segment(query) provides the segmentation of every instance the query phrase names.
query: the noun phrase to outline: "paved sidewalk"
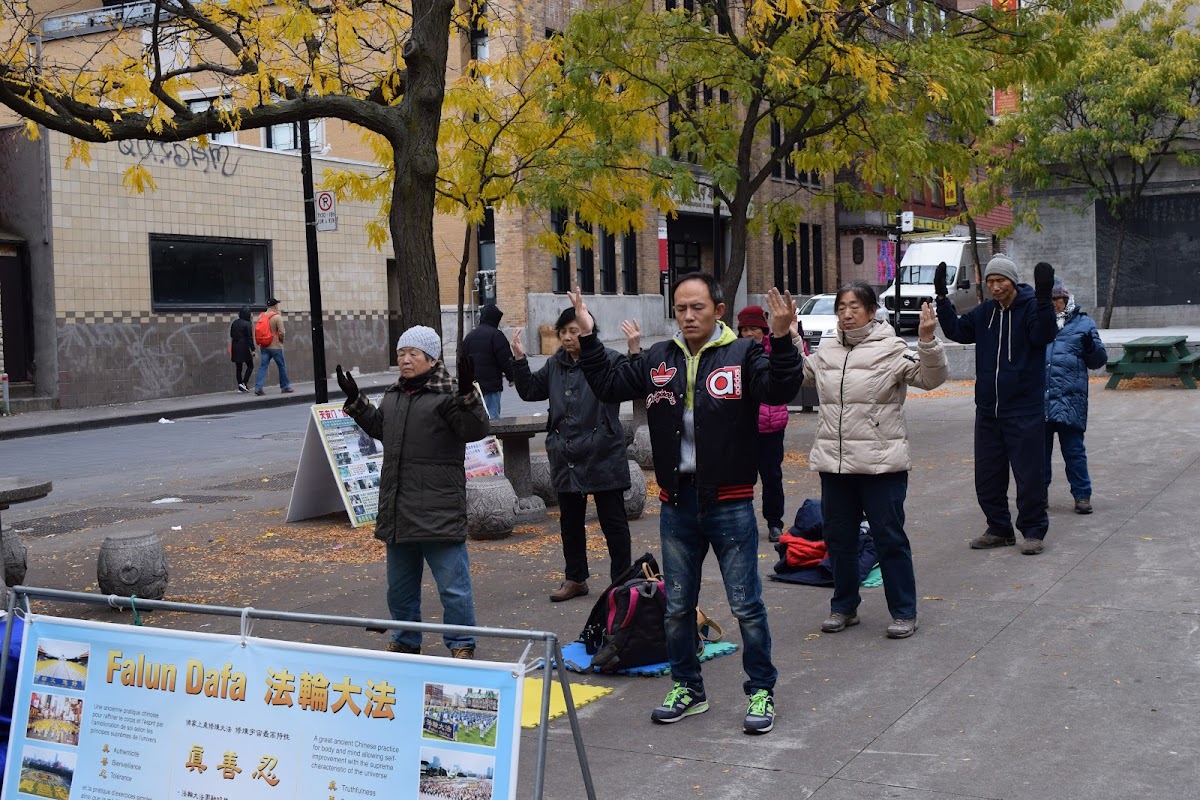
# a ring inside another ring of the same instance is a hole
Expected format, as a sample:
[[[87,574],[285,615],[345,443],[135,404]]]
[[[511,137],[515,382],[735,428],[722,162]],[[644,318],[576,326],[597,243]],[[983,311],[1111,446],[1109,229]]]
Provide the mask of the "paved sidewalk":
[[[1199,795],[1200,730],[1194,723],[1200,692],[1200,554],[1195,533],[1195,487],[1200,484],[1200,423],[1194,391],[1167,388],[1105,390],[1094,380],[1087,437],[1096,513],[1074,515],[1060,457],[1055,456],[1046,552],[1031,558],[1012,548],[972,552],[966,542],[983,529],[973,490],[971,386],[960,383],[908,396],[907,411],[913,454],[906,513],[918,580],[920,631],[907,641],[886,640],[887,613],[881,588],[864,590],[860,625],[837,635],[819,633],[830,591],[764,581],[778,670],[776,729],[762,738],[741,734],[743,665],[736,654],[703,665],[711,711],[671,726],[654,726],[648,714],[669,689],[669,679],[572,674],[572,680],[615,690],[579,711],[599,798],[614,800],[793,798],[820,800],[1126,800],[1131,797],[1190,798]],[[352,531],[340,516],[287,525],[279,514],[288,492],[237,489],[256,497],[229,520],[168,533],[172,599],[364,617],[385,616],[383,555],[367,530]],[[469,542],[479,623],[551,631],[569,641],[579,633],[597,594],[562,604],[547,602],[563,568],[555,518],[499,542]],[[82,590],[95,579],[95,550],[103,530],[30,538],[30,585]],[[806,465],[815,416],[793,413],[786,433],[785,486],[788,514],[820,489]],[[566,719],[551,722],[546,799],[579,800],[584,795]],[[348,628],[324,629],[261,622],[255,634],[379,650],[383,637]],[[736,643],[741,641],[712,558],[706,562],[700,603]],[[238,621],[155,614],[147,624],[236,634]],[[651,499],[645,516],[631,524],[635,552],[658,551],[658,504]],[[522,732],[520,798],[531,795],[537,731]],[[603,538],[593,530],[587,551],[596,589],[608,569]],[[479,655],[498,660],[515,658],[519,650],[486,640]],[[433,622],[441,609],[428,579],[422,608]],[[770,575],[776,557],[764,540],[759,551],[762,576]],[[98,608],[98,618],[127,623],[129,617]],[[433,636],[425,641],[433,652],[445,652]],[[228,480],[240,477],[231,459]]]

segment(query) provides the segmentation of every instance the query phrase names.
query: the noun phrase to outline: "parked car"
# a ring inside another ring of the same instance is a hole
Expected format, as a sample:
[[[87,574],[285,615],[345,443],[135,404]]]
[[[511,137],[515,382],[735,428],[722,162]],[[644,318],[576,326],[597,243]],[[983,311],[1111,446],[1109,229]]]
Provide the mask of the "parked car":
[[[797,309],[797,317],[804,333],[803,338],[811,350],[819,346],[821,339],[826,337],[831,338],[837,333],[837,318],[834,306],[836,295],[830,293],[813,295]],[[884,322],[888,321],[888,315],[882,306],[877,310],[876,318]]]

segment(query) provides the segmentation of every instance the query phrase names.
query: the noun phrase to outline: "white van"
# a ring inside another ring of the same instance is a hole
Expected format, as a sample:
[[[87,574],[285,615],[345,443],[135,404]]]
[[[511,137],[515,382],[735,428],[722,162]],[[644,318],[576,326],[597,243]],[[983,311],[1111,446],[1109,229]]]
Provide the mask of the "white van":
[[[902,257],[900,269],[901,328],[917,327],[922,302],[934,303],[933,275],[940,261],[947,264],[947,283],[948,295],[959,314],[965,313],[979,303],[976,288],[974,262],[969,237],[932,237],[911,241]],[[894,311],[895,297],[895,286],[893,281],[882,293],[883,306],[890,318]],[[991,255],[991,240],[980,236],[977,241],[981,266],[985,266]]]

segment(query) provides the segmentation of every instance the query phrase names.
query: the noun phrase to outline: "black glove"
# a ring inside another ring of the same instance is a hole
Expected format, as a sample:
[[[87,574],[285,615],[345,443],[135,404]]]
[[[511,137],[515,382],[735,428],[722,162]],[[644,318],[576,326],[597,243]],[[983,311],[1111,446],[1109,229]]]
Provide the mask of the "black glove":
[[[462,396],[470,396],[474,391],[474,387],[475,371],[473,357],[469,354],[465,354],[459,359],[457,381],[458,379],[458,393]]]
[[[935,295],[937,299],[945,298],[948,294],[946,279],[947,275],[947,266],[945,262],[942,262],[936,267],[933,280],[933,284],[935,291]]]
[[[337,381],[340,387],[345,394],[347,399],[347,404],[355,403],[360,393],[359,389],[353,376],[347,372],[343,372],[341,365],[339,363],[336,367]]]
[[[1095,339],[1091,334],[1083,337],[1081,342],[1082,352],[1086,355],[1090,355],[1096,351],[1096,343]]]
[[[1038,302],[1050,302],[1055,277],[1054,268],[1049,264],[1045,262],[1039,262],[1034,269],[1034,281],[1035,295]]]

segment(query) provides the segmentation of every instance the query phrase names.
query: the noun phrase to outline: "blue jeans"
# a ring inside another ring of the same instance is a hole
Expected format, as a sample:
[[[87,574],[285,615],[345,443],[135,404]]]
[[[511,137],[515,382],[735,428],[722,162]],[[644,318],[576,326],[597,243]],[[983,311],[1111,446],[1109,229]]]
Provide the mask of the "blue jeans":
[[[501,404],[502,390],[498,392],[483,393],[483,399],[489,418],[494,419],[499,417],[501,412]]]
[[[663,504],[660,517],[660,531],[667,604],[665,622],[668,654],[673,680],[703,690],[700,664],[696,651],[698,636],[696,614],[703,563],[710,547],[716,554],[731,611],[738,621],[743,644],[743,666],[748,678],[742,686],[747,695],[761,689],[773,691],[778,674],[771,661],[771,641],[765,606],[761,598],[761,580],[758,570],[758,533],[752,499],[718,502],[701,509],[694,486],[681,485],[676,495],[677,505]]]
[[[386,600],[393,620],[421,622],[421,599],[423,564],[427,561],[437,586],[443,609],[443,624],[472,626],[476,624],[467,548],[465,543],[388,543],[386,547],[388,588]],[[392,638],[398,644],[409,647],[421,646],[422,634],[411,631],[394,631]],[[475,637],[459,634],[443,636],[447,648],[475,648]]]
[[[1067,477],[1073,498],[1078,499],[1090,499],[1092,489],[1088,469],[1083,430],[1053,422],[1047,422],[1045,426],[1045,483],[1048,488],[1052,479],[1051,457],[1054,437],[1057,432],[1060,447],[1065,463]]]
[[[860,523],[865,515],[870,525],[870,533],[875,545],[882,575],[884,591],[890,614],[895,620],[916,618],[916,585],[910,544],[904,529],[908,472],[900,472],[875,475],[822,473],[820,474],[822,491],[823,532],[834,578],[834,591],[830,611],[853,615],[861,601],[858,539]]]
[[[282,390],[290,387],[290,382],[287,373],[283,349],[261,348],[260,366],[256,378],[255,391],[262,391],[271,361],[275,361],[278,367],[280,386]]]

